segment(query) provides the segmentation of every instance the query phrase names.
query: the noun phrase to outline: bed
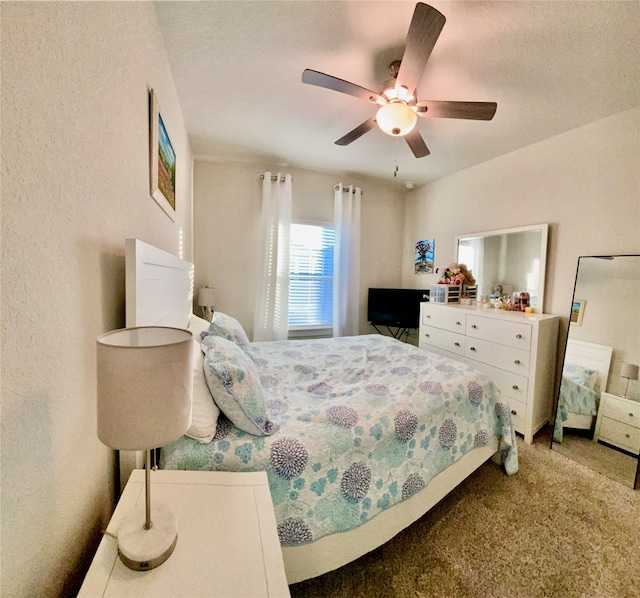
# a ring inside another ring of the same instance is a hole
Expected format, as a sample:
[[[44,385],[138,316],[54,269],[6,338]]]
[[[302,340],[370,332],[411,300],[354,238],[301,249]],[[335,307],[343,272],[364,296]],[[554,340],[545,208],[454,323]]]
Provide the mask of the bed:
[[[553,440],[559,443],[563,441],[564,429],[592,430],[599,405],[600,394],[606,389],[612,354],[612,347],[568,338],[558,399],[558,405],[554,427]]]
[[[127,326],[170,325],[191,329],[199,362],[194,371],[193,424],[184,437],[161,450],[160,468],[250,471],[267,470],[288,581],[292,584],[333,570],[381,545],[425,513],[470,474],[492,457],[511,475],[518,470],[517,449],[508,406],[487,376],[463,364],[381,335],[323,339],[250,343],[238,322],[230,315],[217,313],[212,324],[191,314],[191,302],[183,297],[192,295],[193,265],[138,241],[127,239]],[[140,454],[121,455],[121,474],[125,482],[132,467],[142,467]]]

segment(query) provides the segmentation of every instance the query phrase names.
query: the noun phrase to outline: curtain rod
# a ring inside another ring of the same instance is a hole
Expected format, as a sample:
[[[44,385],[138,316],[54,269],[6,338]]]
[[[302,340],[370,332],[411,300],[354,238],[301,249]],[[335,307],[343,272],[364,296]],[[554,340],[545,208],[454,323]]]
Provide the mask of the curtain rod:
[[[271,181],[276,182],[278,179],[277,175],[272,175],[271,177]],[[286,178],[283,176],[280,177],[280,182],[285,182]],[[264,180],[264,174],[263,174],[261,175],[260,176],[260,180]],[[294,180],[292,176],[291,178],[292,182]]]
[[[343,192],[349,192],[349,189],[344,187],[342,189]],[[334,188],[335,192],[336,191],[339,189],[339,185],[335,185]],[[354,193],[356,192],[356,188],[353,188],[351,192]],[[363,196],[362,190],[361,193]]]

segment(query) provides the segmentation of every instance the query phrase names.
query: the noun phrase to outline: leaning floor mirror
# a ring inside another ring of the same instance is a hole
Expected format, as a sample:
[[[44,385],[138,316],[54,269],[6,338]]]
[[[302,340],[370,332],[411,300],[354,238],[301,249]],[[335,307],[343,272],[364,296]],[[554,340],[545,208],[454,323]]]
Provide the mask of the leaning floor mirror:
[[[579,257],[572,302],[570,308],[570,318],[551,448],[576,461],[627,486],[640,489],[640,385],[638,381],[640,358],[640,254]]]

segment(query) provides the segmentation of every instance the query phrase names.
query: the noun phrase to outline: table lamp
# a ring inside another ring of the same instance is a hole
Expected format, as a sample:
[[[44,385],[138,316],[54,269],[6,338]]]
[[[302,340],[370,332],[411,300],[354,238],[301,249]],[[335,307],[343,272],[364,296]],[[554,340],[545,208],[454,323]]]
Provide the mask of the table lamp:
[[[639,366],[634,364],[626,363],[622,362],[620,369],[620,376],[626,379],[625,393],[621,396],[628,399],[627,394],[629,380],[638,380],[639,374]]]
[[[171,556],[177,541],[177,524],[175,516],[167,505],[157,502],[151,505],[150,452],[180,438],[188,429],[191,422],[193,345],[191,333],[183,329],[153,326],[117,330],[99,336],[97,340],[97,435],[105,445],[118,450],[146,451],[145,478],[145,504],[139,504],[124,516],[117,533],[118,549],[122,562],[131,569],[143,571],[157,567]]]
[[[213,313],[213,309],[215,305],[215,289],[211,287],[204,287],[200,288],[198,296],[198,304],[203,310],[204,317],[209,321],[213,320],[212,319]]]

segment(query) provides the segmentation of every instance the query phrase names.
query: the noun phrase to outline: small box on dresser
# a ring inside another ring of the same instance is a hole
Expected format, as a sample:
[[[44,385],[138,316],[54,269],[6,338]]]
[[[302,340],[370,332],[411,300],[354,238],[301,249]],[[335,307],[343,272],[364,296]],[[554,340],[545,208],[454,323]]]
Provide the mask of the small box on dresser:
[[[557,316],[542,314],[531,314],[464,305],[441,305],[433,303],[421,303],[419,347],[465,362],[482,371],[495,383],[509,404],[515,430],[523,435],[526,442],[530,444],[535,433],[551,420],[555,393],[555,378],[558,326],[559,320]]]

